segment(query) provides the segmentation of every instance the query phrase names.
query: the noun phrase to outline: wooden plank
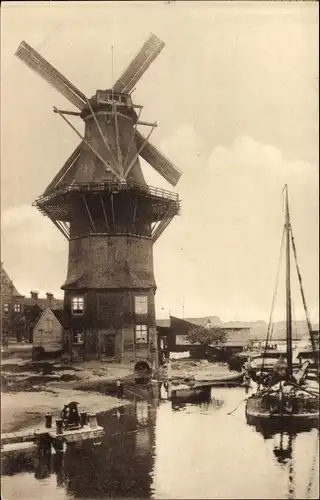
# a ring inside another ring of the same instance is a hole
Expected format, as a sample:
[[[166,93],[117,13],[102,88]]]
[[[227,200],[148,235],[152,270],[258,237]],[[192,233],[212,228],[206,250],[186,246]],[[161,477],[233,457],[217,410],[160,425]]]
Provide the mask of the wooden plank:
[[[31,430],[27,431],[22,431],[10,433],[2,433],[1,436],[1,444],[3,445],[19,443],[28,442],[32,442],[34,439],[34,430],[30,431]]]

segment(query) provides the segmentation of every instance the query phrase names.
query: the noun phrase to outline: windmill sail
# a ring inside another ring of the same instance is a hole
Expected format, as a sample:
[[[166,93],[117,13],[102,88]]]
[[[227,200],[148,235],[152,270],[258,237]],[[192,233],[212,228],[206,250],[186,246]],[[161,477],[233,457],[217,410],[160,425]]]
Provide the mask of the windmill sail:
[[[118,92],[129,93],[134,87],[144,73],[159,54],[165,45],[155,34],[151,34],[148,40],[144,44],[137,55],[129,65],[122,75],[113,86],[113,91]]]
[[[15,55],[27,65],[31,69],[41,76],[43,78],[79,109],[81,110],[86,103],[86,96],[81,92],[68,80],[27,43],[23,41],[18,48]]]
[[[136,139],[137,149],[139,150],[144,143],[146,143],[140,152],[140,156],[146,161],[164,178],[173,186],[177,184],[182,174],[180,170],[171,162],[153,145],[148,141],[147,142],[144,136],[137,131],[136,131],[135,135]]]

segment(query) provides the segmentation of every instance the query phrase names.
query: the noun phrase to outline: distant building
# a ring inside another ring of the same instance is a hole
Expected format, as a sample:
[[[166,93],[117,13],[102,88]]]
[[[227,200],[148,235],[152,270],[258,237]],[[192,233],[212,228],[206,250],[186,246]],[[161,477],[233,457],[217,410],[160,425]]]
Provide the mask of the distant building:
[[[165,346],[169,352],[179,352],[190,351],[191,356],[197,357],[201,357],[205,350],[200,344],[191,344],[188,340],[187,336],[189,331],[198,326],[207,327],[218,326],[227,331],[227,338],[225,343],[220,347],[220,351],[230,354],[238,352],[251,346],[260,347],[265,345],[267,331],[268,327],[267,323],[263,321],[249,322],[227,322],[223,323],[217,316],[208,316],[200,318],[187,318],[183,319],[171,316],[170,319],[157,321],[157,328],[160,346]],[[272,335],[269,343],[271,348],[272,346],[284,347],[286,343],[286,330],[284,322],[276,322],[273,327]],[[307,324],[303,321],[296,321],[293,325],[293,348],[297,346],[309,339]],[[212,352],[216,352],[216,348],[212,347]],[[317,333],[313,334],[317,340]]]
[[[168,337],[168,347],[171,352],[177,352],[190,351],[191,356],[201,357],[207,349],[199,344],[194,344],[190,343],[187,337],[189,331],[200,325],[205,328],[210,328],[214,326],[217,326],[222,328],[228,332],[227,339],[223,347],[224,350],[239,352],[248,344],[249,340],[248,340],[250,329],[245,325],[237,324],[227,325],[221,321],[219,317],[215,316],[208,316],[200,318],[188,318],[182,319],[171,316],[170,319],[170,331]]]
[[[54,353],[58,354],[62,352],[63,340],[63,311],[60,309],[56,310],[47,308],[42,312],[38,321],[33,330],[33,341],[34,355],[40,357],[46,354],[50,353],[50,354]]]
[[[44,298],[39,297],[39,293],[35,291],[30,291],[30,297],[26,297],[18,292],[18,291],[1,263],[1,335],[16,338],[18,342],[24,338],[31,343],[33,339],[33,330],[43,311],[48,308],[59,309],[63,309],[63,301],[55,298],[53,294],[48,292]]]
[[[23,336],[24,332],[24,296],[20,294],[9,277],[1,261],[1,337],[8,337],[13,333],[19,341]]]
[[[26,322],[26,337],[29,342],[33,342],[33,331],[39,319],[43,312],[48,308],[55,310],[63,310],[63,300],[55,298],[53,294],[49,292],[47,292],[45,297],[39,297],[39,293],[36,291],[31,291],[30,296],[24,298],[24,307]]]

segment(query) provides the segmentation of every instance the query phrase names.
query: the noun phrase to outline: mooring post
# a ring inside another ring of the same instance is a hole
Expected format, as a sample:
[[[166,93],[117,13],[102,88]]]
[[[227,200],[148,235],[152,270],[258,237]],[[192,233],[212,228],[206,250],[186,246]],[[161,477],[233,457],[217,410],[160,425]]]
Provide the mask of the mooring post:
[[[83,426],[87,425],[88,421],[88,416],[87,412],[82,411],[81,413],[80,411],[80,423],[81,427],[85,427]]]
[[[63,486],[63,480],[64,478],[63,471],[64,461],[63,463],[64,455],[61,451],[62,450],[55,450],[57,451],[53,457],[53,465],[57,480],[57,486]]]
[[[96,414],[92,413],[90,414],[89,415],[89,423],[91,428],[93,429],[97,427],[97,418]]]
[[[50,414],[46,414],[45,417],[45,427],[48,428],[52,428],[52,415]]]
[[[60,419],[56,419],[56,432],[59,436],[60,435],[63,433],[63,420],[59,418]]]
[[[43,432],[38,435],[37,443],[38,441],[39,451],[40,453],[44,453],[51,452],[51,444],[52,440],[48,432]]]
[[[54,444],[53,445],[57,453],[58,452],[63,452],[64,448],[64,440],[60,433],[54,440]]]

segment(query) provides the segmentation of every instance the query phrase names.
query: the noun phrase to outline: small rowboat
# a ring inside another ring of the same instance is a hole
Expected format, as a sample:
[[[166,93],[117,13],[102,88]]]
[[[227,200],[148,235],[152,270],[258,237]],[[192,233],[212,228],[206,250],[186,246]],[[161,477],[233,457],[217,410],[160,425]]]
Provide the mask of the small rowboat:
[[[196,385],[192,386],[185,384],[180,384],[180,385],[172,387],[171,394],[171,400],[175,401],[176,400],[189,402],[196,401],[209,398],[211,394],[211,387],[208,385]]]
[[[198,379],[197,382],[201,383],[203,385],[208,385],[211,387],[223,387],[228,386],[232,387],[240,385],[243,383],[244,376],[244,372],[240,372],[242,373],[229,374],[206,380],[202,380]]]

